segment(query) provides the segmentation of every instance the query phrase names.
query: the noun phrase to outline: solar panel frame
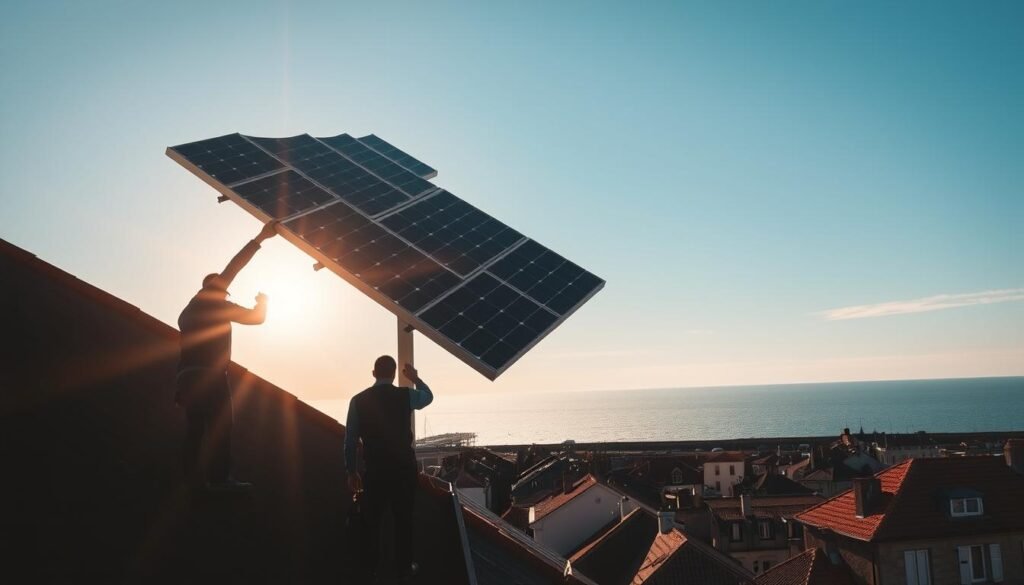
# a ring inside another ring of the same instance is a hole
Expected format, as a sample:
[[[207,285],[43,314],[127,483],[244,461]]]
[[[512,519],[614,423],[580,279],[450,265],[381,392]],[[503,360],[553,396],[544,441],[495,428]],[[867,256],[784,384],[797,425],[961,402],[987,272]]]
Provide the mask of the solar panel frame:
[[[233,190],[234,187],[281,173],[295,172],[314,185],[335,196],[335,200],[280,218],[279,234],[285,239],[380,305],[458,358],[479,373],[492,381],[506,371],[604,287],[605,281],[595,276],[598,281],[595,287],[569,309],[560,314],[539,303],[542,310],[550,312],[554,317],[550,324],[517,351],[499,367],[494,367],[425,321],[421,316],[431,309],[465,288],[468,283],[475,278],[485,275],[496,280],[532,302],[538,302],[520,289],[487,270],[521,247],[530,243],[537,244],[534,240],[525,237],[465,276],[448,268],[461,282],[427,303],[411,311],[346,269],[295,232],[283,226],[331,205],[346,205],[403,242],[433,260],[437,259],[416,247],[376,219],[410,206],[433,192],[429,192],[377,216],[370,215],[354,206],[286,162],[269,153],[282,164],[282,168],[243,179],[229,185],[221,182],[193,163],[173,147],[167,147],[166,154],[231,201],[264,223],[271,221],[274,217]],[[239,134],[226,136],[239,136],[256,145],[249,137]]]

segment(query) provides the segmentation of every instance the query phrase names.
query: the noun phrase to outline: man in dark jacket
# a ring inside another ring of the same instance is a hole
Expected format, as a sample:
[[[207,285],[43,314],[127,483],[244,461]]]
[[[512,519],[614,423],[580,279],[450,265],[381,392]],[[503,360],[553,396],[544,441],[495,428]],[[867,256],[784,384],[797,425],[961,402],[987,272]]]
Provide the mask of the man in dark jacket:
[[[412,411],[422,409],[433,401],[433,393],[410,364],[405,365],[403,374],[414,383],[414,388],[396,387],[394,383],[397,365],[391,356],[382,356],[375,361],[373,372],[375,384],[352,398],[348,409],[345,446],[345,459],[350,490],[354,493],[364,490],[365,512],[369,529],[367,566],[378,567],[381,526],[384,511],[391,509],[395,523],[395,553],[396,567],[401,578],[408,579],[418,570],[413,558],[414,498],[417,474],[411,419]],[[365,465],[365,480],[358,470],[357,448],[361,438]]]
[[[177,379],[176,402],[186,409],[187,431],[183,453],[183,459],[187,481],[197,484],[205,482],[209,489],[235,491],[251,488],[251,484],[233,479],[230,474],[230,442],[233,419],[230,389],[226,371],[231,359],[231,323],[260,324],[264,322],[267,308],[267,297],[261,293],[257,295],[255,308],[249,309],[228,301],[228,287],[238,273],[252,258],[260,248],[261,242],[276,235],[276,222],[270,222],[235,256],[221,273],[208,274],[204,279],[202,287],[181,313],[178,320],[181,348]],[[210,455],[209,465],[201,465],[199,458],[204,435]]]

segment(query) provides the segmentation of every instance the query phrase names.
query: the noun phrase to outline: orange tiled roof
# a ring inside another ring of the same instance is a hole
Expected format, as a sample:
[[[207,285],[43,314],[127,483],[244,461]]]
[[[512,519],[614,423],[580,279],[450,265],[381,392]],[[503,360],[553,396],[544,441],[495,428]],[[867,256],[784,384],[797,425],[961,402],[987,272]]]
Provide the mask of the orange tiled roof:
[[[852,585],[853,581],[848,567],[844,565],[834,565],[820,548],[812,548],[794,556],[756,577],[756,585]]]
[[[909,460],[879,473],[875,476],[880,479],[882,495],[879,502],[874,508],[874,512],[862,518],[857,518],[853,490],[848,490],[824,502],[797,515],[796,519],[809,525],[832,529],[833,531],[862,540],[871,541],[885,517],[885,512],[905,480],[913,460]]]
[[[853,491],[847,491],[796,516],[798,521],[864,541],[901,540],[931,536],[947,536],[1024,530],[1024,506],[1020,505],[1020,494],[1024,492],[1024,476],[1011,470],[1001,457],[975,456],[967,457],[910,459],[875,475],[881,482],[882,496],[866,518],[856,518]],[[948,514],[948,499],[959,489],[980,493],[983,501],[984,514],[975,517],[953,518]]]
[[[659,569],[687,540],[679,531],[674,529],[666,533],[658,533],[652,543],[644,561],[633,580],[633,585],[641,585]]]
[[[534,506],[534,522],[553,512],[570,501],[593,487],[598,483],[595,477],[589,474],[575,483],[569,492],[560,492],[552,495],[538,502]]]

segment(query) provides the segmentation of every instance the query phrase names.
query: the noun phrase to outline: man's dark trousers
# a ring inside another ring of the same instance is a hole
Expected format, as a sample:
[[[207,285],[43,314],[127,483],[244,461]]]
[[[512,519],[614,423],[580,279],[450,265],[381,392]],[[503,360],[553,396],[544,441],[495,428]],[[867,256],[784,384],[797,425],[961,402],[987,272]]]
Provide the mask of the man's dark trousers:
[[[205,369],[192,368],[181,372],[178,377],[178,400],[186,409],[187,430],[183,454],[183,460],[186,476],[196,480],[205,480],[215,483],[227,481],[231,465],[231,434],[233,423],[233,413],[229,384],[226,373]],[[200,458],[204,437],[207,443],[209,463],[205,470],[201,469]]]
[[[380,546],[382,527],[387,510],[391,510],[394,520],[394,534],[395,564],[401,572],[407,571],[413,562],[414,510],[414,503],[417,475],[416,463],[413,461],[393,470],[377,471],[368,470],[364,480],[364,494],[366,505],[366,518],[369,530],[367,552],[367,564],[376,570],[380,563]]]

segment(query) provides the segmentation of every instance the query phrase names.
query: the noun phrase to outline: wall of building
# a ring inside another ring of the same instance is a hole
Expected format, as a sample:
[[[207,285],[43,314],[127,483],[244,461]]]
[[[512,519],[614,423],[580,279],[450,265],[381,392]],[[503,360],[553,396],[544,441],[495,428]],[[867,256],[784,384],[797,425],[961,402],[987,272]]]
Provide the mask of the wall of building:
[[[880,585],[876,580],[874,559],[876,554],[874,548],[871,544],[837,535],[825,536],[816,528],[805,525],[804,533],[805,543],[805,548],[817,547],[827,551],[829,547],[829,541],[835,544],[842,559],[850,567],[852,575],[857,585]]]
[[[736,495],[732,487],[741,482],[745,474],[745,463],[742,461],[734,462],[709,462],[704,464],[704,479],[705,485],[715,488],[717,481],[720,485],[720,491],[722,496],[727,497],[732,497]],[[734,472],[730,474],[730,466]]]
[[[769,563],[769,568],[777,565],[787,560],[790,556],[788,550],[776,550],[745,551],[733,552],[729,555],[735,559],[745,568],[757,575],[759,575],[765,571],[765,563]]]
[[[928,550],[932,583],[936,585],[958,585],[960,581],[960,569],[958,553],[959,546],[999,544],[1001,552],[1004,578],[1003,584],[1024,584],[1024,554],[1021,549],[1024,544],[1024,531],[1015,533],[980,535],[965,537],[930,539],[879,544],[877,559],[879,569],[880,585],[904,584],[906,580],[906,572],[904,552],[908,550]],[[993,583],[990,567],[986,566],[988,580],[982,583]]]
[[[534,540],[561,555],[566,556],[592,536],[601,528],[620,517],[620,504],[621,496],[616,492],[598,483],[531,525]],[[626,500],[625,514],[631,512],[637,505],[630,500]]]

